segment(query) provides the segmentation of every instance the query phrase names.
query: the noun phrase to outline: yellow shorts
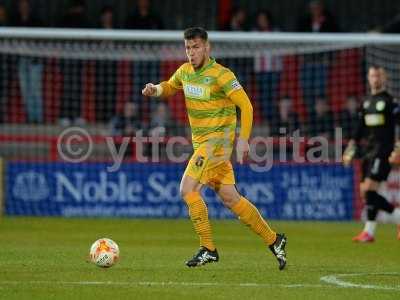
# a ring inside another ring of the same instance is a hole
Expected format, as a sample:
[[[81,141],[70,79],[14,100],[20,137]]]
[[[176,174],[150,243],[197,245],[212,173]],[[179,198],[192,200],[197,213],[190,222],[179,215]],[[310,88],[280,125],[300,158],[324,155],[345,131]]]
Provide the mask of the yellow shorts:
[[[217,189],[220,185],[225,184],[235,184],[235,179],[232,165],[230,161],[230,154],[225,156],[213,151],[207,150],[207,147],[205,145],[201,145],[194,153],[189,161],[185,171],[184,176],[187,175],[197,180],[201,183]]]

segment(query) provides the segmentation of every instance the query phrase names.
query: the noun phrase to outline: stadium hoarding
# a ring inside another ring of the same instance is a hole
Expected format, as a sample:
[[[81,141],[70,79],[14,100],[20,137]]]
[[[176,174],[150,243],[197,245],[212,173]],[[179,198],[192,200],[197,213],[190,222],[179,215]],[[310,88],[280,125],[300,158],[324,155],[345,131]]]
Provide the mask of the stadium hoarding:
[[[5,214],[11,215],[57,216],[74,217],[117,217],[174,218],[187,217],[187,208],[179,194],[179,182],[185,168],[184,164],[125,163],[117,172],[107,172],[107,163],[87,163],[83,164],[65,163],[31,163],[9,162],[5,171]],[[255,204],[264,216],[271,219],[302,220],[353,220],[354,176],[354,168],[346,168],[338,164],[279,164],[274,166],[267,172],[256,172],[247,165],[237,165],[235,171],[238,190]],[[233,218],[233,214],[220,202],[212,190],[205,189],[204,193],[211,218]]]

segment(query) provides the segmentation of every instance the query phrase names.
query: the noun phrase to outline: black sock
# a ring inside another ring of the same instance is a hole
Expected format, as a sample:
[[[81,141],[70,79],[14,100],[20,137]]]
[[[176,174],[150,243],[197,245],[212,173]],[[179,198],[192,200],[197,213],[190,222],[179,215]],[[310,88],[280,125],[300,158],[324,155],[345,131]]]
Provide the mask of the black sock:
[[[391,213],[393,212],[395,208],[393,204],[392,204],[385,198],[381,195],[376,192],[375,191],[376,196],[375,196],[377,200],[378,208],[386,212]]]
[[[366,204],[367,210],[367,217],[368,221],[375,221],[379,209],[378,206],[378,201],[376,195],[379,195],[374,191],[367,191],[365,195]]]
[[[389,202],[382,196],[375,191],[368,191],[366,192],[366,196],[367,212],[368,220],[375,220],[377,214],[379,210],[382,210],[386,212],[391,213],[393,212],[395,208],[394,205]]]

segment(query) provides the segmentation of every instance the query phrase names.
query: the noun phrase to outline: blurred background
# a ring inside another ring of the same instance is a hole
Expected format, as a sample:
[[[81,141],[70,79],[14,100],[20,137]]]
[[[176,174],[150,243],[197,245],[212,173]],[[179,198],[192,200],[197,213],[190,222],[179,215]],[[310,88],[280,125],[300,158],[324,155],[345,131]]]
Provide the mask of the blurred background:
[[[161,217],[187,217],[186,208],[179,197],[179,181],[186,163],[171,162],[166,155],[165,141],[158,150],[145,146],[144,156],[149,158],[157,150],[161,162],[139,162],[134,142],[130,142],[124,153],[122,166],[113,173],[107,169],[114,162],[106,138],[111,136],[118,150],[123,148],[123,137],[133,137],[141,130],[145,136],[160,135],[165,138],[177,136],[191,140],[183,95],[179,94],[164,101],[148,99],[140,94],[144,84],[168,79],[185,60],[181,32],[185,27],[198,25],[213,31],[234,33],[230,41],[212,40],[213,54],[219,62],[233,71],[249,95],[254,108],[254,137],[273,137],[274,166],[267,172],[254,171],[249,164],[237,167],[238,188],[260,207],[263,214],[270,218],[304,220],[351,220],[362,215],[358,189],[360,174],[358,163],[346,169],[337,161],[341,151],[351,137],[357,118],[357,110],[363,98],[368,92],[366,73],[368,66],[378,64],[388,71],[388,89],[396,97],[400,96],[399,74],[400,44],[396,37],[390,44],[379,42],[379,36],[400,33],[400,3],[394,0],[334,1],[236,1],[232,0],[206,1],[139,0],[135,1],[73,1],[12,0],[0,2],[0,153],[3,161],[3,206],[6,215]],[[60,140],[60,134],[78,127],[88,134],[85,138],[74,138],[75,155],[90,149],[85,161],[72,162],[62,155],[68,140]],[[99,35],[94,39],[60,38],[57,27],[75,29],[96,29]],[[125,32],[125,39],[101,38],[113,29],[140,29],[156,35],[153,40],[140,40],[134,32]],[[218,218],[233,217],[222,206],[211,191],[207,190],[211,216]],[[394,170],[384,191],[391,201],[398,201],[399,173]],[[305,139],[300,146],[301,163],[294,161],[294,148],[289,139],[297,130]],[[322,144],[308,139],[316,136],[325,138],[328,142],[326,149],[317,151],[317,160],[312,160],[306,155],[308,150]],[[304,42],[299,34],[290,39],[278,34],[286,32],[307,33],[313,36]],[[37,35],[26,28],[53,28],[48,37]],[[363,42],[346,39],[345,33],[364,33]],[[180,30],[174,39],[163,41],[164,30]],[[190,154],[192,150],[190,145],[176,145],[177,154]],[[252,150],[264,156],[268,150],[262,143]],[[246,40],[247,31],[263,37],[256,41]],[[320,34],[332,34],[332,40],[320,39]],[[270,32],[281,37],[279,41],[271,39]],[[335,135],[335,128],[340,128],[342,136]],[[286,159],[278,159],[283,152]]]
[[[113,27],[121,29],[126,29],[130,27],[129,18],[138,13],[138,6],[149,6],[153,14],[159,18],[161,29],[175,29],[179,30],[188,26],[201,25],[209,30],[223,30],[229,28],[229,21],[235,13],[242,9],[245,13],[244,29],[251,30],[255,27],[256,15],[261,11],[267,11],[274,22],[274,30],[287,31],[302,31],[301,20],[306,14],[310,13],[310,4],[314,5],[319,1],[298,0],[294,1],[284,0],[278,2],[274,1],[253,0],[249,2],[244,0],[219,0],[215,1],[207,0],[200,2],[192,0],[185,1],[179,0],[174,1],[170,0],[163,1],[159,0],[142,0],[138,1],[130,0],[125,1],[119,0],[80,1],[60,0],[49,1],[41,0],[29,0],[34,16],[40,20],[44,26],[55,27],[64,26],[62,19],[73,4],[82,4],[85,8],[84,16],[87,22],[80,27],[100,27],[100,21],[102,10],[106,7],[110,7],[113,15]],[[380,1],[368,0],[361,1],[351,0],[326,0],[320,2],[326,11],[330,15],[337,25],[336,31],[349,32],[362,32],[381,29],[396,17],[400,11],[400,4],[394,0],[384,0]],[[5,25],[13,25],[14,18],[18,11],[19,1],[3,0],[1,3],[7,14]],[[146,27],[137,25],[134,27]],[[147,29],[158,29],[153,27]]]

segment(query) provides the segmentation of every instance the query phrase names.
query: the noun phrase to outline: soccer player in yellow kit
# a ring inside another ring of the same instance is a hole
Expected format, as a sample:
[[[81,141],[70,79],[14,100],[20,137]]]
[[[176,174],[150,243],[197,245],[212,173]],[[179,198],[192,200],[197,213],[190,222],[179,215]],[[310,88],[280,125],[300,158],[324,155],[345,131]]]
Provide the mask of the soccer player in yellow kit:
[[[286,266],[286,256],[285,247],[287,240],[284,234],[278,234],[272,230],[254,205],[236,190],[234,174],[230,158],[232,152],[235,135],[236,119],[236,105],[241,109],[241,129],[236,148],[239,163],[243,163],[243,159],[249,153],[249,145],[248,140],[251,133],[253,117],[253,111],[251,103],[247,95],[233,73],[210,57],[210,46],[207,32],[199,27],[187,28],[184,33],[185,46],[188,62],[179,67],[169,80],[157,84],[147,83],[141,93],[146,96],[169,97],[173,95],[179,90],[183,90],[192,133],[192,140],[194,151],[181,181],[180,190],[181,195],[188,207],[190,217],[200,240],[200,249],[191,259],[186,262],[186,266],[193,267],[220,260],[214,243],[206,205],[200,193],[203,185],[207,185],[214,189],[227,207],[246,225],[253,231],[260,236],[278,260],[280,271]]]

